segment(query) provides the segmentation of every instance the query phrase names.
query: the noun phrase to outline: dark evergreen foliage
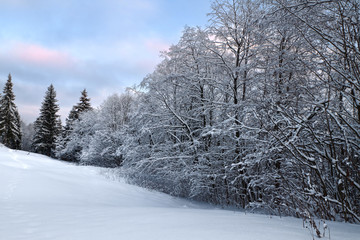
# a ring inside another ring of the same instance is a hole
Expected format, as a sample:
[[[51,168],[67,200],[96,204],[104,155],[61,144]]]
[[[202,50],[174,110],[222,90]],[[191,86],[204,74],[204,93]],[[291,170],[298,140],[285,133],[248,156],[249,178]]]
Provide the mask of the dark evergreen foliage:
[[[43,154],[49,156],[54,156],[54,154],[56,139],[60,133],[61,127],[61,122],[58,114],[56,113],[59,111],[59,107],[57,103],[56,94],[53,85],[50,85],[47,91],[43,102],[40,111],[40,116],[36,120],[34,125],[35,133],[33,143],[33,147],[35,152]]]
[[[68,125],[71,125],[73,121],[79,119],[80,114],[87,111],[92,110],[92,108],[90,102],[90,98],[88,97],[86,89],[85,89],[81,92],[81,96],[79,100],[79,103],[73,106],[72,110],[71,110],[67,119],[66,120],[66,126],[69,127],[71,127]]]
[[[81,93],[80,101],[77,106],[79,114],[80,113],[87,111],[92,110],[92,108],[90,102],[90,98],[88,96],[86,89],[84,89]]]
[[[92,108],[90,102],[90,98],[88,97],[86,89],[85,89],[81,92],[81,96],[78,103],[72,107],[72,109],[69,114],[66,120],[66,124],[62,132],[60,137],[57,139],[56,154],[57,157],[63,160],[70,161],[76,161],[76,158],[74,156],[82,149],[74,148],[72,152],[66,151],[64,151],[68,142],[70,141],[70,135],[73,130],[73,126],[75,121],[79,120],[79,118],[81,114],[86,112],[92,110]]]
[[[16,106],[14,102],[15,96],[12,89],[13,87],[11,75],[9,73],[8,79],[6,83],[3,91],[3,95],[1,99],[1,103],[0,110],[1,111],[0,118],[0,134],[2,143],[6,146],[13,149],[21,149],[21,138],[20,121],[20,117]]]

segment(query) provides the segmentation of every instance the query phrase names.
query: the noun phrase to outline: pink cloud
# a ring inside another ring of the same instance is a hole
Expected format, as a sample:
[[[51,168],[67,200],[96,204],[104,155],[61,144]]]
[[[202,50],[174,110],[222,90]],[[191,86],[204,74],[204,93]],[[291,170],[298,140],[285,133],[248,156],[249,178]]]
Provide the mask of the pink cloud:
[[[40,45],[24,43],[13,43],[8,52],[8,53],[14,60],[27,63],[38,65],[55,67],[66,68],[72,65],[74,61],[67,53],[61,51],[48,48]]]

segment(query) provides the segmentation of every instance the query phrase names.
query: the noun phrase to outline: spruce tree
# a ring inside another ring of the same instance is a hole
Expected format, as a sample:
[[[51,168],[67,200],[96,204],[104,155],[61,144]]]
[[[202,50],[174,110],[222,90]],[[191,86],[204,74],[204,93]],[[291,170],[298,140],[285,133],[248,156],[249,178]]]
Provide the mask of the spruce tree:
[[[45,97],[40,110],[40,115],[35,122],[34,126],[35,132],[33,143],[33,147],[35,152],[43,154],[49,156],[54,156],[54,153],[56,140],[61,130],[61,123],[59,115],[56,113],[59,111],[59,107],[57,103],[56,94],[53,85],[50,85],[45,95]]]
[[[69,114],[67,119],[66,120],[66,128],[71,128],[72,122],[78,119],[79,119],[80,114],[87,111],[92,110],[92,108],[90,102],[90,98],[88,97],[86,89],[85,89],[81,92],[81,96],[78,103],[72,107],[72,109]]]
[[[65,131],[67,132],[71,131],[73,122],[79,119],[81,113],[91,110],[92,110],[92,108],[90,102],[90,98],[88,97],[86,89],[85,89],[81,92],[81,96],[79,100],[79,103],[73,106],[66,121]]]
[[[66,149],[67,144],[70,140],[70,135],[73,129],[73,125],[76,120],[79,120],[81,113],[86,112],[92,110],[92,108],[90,102],[90,98],[88,97],[86,89],[85,89],[81,92],[81,96],[78,103],[72,107],[72,109],[69,114],[66,120],[66,124],[65,127],[57,141],[56,152],[56,157],[60,158],[60,159],[69,161],[73,161],[75,153],[71,152],[64,151],[64,149]]]
[[[3,91],[3,95],[1,99],[0,110],[0,134],[2,143],[6,146],[13,149],[20,149],[21,145],[20,117],[16,106],[14,102],[15,96],[12,89],[13,87],[12,81],[11,74],[9,74],[8,79],[6,83]]]
[[[90,102],[90,98],[88,97],[86,89],[84,89],[81,93],[80,101],[77,106],[79,114],[80,113],[85,112],[91,110],[92,110],[92,108]]]

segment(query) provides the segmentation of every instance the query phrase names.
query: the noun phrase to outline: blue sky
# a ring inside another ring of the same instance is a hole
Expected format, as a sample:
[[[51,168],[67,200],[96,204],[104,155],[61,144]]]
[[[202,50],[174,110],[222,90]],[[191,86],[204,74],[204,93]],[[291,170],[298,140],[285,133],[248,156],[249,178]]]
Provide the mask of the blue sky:
[[[0,0],[0,77],[1,89],[5,82],[9,73],[12,74],[17,105],[22,119],[27,123],[34,121],[38,115],[40,106],[47,88],[52,83],[55,87],[61,109],[60,113],[64,119],[73,105],[77,103],[82,89],[86,88],[94,106],[99,106],[106,97],[114,93],[121,93],[126,88],[140,83],[145,76],[153,71],[156,64],[160,62],[159,52],[165,50],[172,44],[176,44],[180,37],[184,26],[205,26],[207,22],[207,14],[210,8],[211,0]]]

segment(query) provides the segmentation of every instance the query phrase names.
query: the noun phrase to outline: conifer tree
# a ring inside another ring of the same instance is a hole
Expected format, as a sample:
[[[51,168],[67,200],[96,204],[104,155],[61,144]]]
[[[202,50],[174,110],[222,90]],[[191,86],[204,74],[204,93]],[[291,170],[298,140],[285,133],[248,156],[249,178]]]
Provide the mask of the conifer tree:
[[[33,147],[35,152],[43,154],[49,156],[53,156],[54,154],[56,139],[60,133],[61,129],[61,123],[59,115],[56,113],[59,111],[59,107],[57,103],[56,94],[53,85],[50,85],[47,91],[43,102],[40,111],[40,115],[35,122],[35,133],[33,143]]]
[[[8,79],[6,83],[3,91],[3,95],[1,99],[0,112],[1,112],[0,117],[0,133],[1,139],[3,144],[8,147],[14,149],[20,149],[21,145],[20,117],[16,106],[14,102],[15,96],[12,89],[13,87],[12,81],[11,74],[9,74]]]
[[[71,127],[68,125],[71,125],[73,121],[79,119],[80,114],[87,111],[92,110],[92,108],[90,102],[90,98],[88,97],[86,89],[85,89],[81,92],[81,96],[79,100],[79,103],[73,106],[71,111],[70,112],[68,117],[66,120],[66,127]]]
[[[86,89],[84,89],[81,93],[80,102],[78,104],[78,111],[79,113],[84,112],[91,110],[92,110],[92,108],[90,102],[90,98],[88,97]]]
[[[90,98],[88,97],[86,89],[85,89],[81,92],[81,96],[79,100],[79,103],[73,106],[66,121],[65,131],[69,130],[70,132],[72,127],[71,126],[75,120],[78,120],[81,113],[91,110],[92,110],[92,108],[90,102]]]
[[[75,153],[69,153],[63,150],[66,148],[67,144],[70,140],[69,137],[73,129],[73,125],[75,121],[80,119],[79,118],[81,113],[86,112],[92,110],[92,108],[90,102],[90,98],[88,97],[86,89],[85,89],[81,92],[81,96],[78,103],[72,107],[72,109],[69,114],[66,120],[66,124],[63,131],[61,135],[57,140],[56,153],[56,157],[60,158],[60,159],[69,161],[73,161],[74,157],[73,154]]]

